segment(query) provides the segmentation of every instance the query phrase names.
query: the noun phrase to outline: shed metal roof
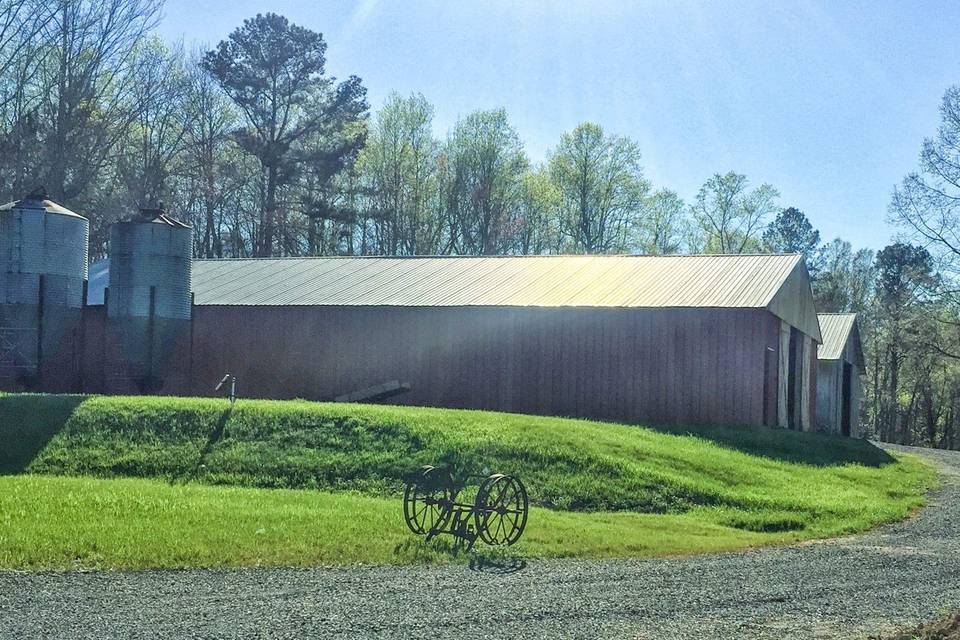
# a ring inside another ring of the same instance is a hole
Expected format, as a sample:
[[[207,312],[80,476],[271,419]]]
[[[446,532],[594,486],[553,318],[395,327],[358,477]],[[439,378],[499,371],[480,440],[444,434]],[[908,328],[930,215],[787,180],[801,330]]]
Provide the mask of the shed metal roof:
[[[818,349],[817,356],[818,360],[839,360],[844,357],[845,351],[851,336],[854,340],[852,357],[860,368],[864,370],[864,360],[857,322],[857,315],[853,313],[826,313],[817,315],[822,334],[823,340]]]
[[[772,312],[820,341],[820,334],[812,304],[807,274],[801,256],[789,255],[627,256],[395,257],[339,257],[197,260],[193,264],[192,284],[197,305],[344,306],[478,306],[663,308],[670,307],[769,308]],[[787,295],[810,297],[810,303],[780,300]]]

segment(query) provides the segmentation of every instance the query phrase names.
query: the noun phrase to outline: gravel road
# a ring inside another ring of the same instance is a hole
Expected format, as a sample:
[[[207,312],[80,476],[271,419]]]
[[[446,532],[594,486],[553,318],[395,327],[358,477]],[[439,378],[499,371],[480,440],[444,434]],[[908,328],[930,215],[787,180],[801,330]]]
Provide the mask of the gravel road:
[[[827,542],[706,557],[637,561],[552,561],[512,567],[441,567],[138,572],[60,573],[0,573],[0,638],[457,638],[856,638],[929,619],[960,603],[960,453],[915,450],[943,467],[943,486],[931,496],[929,507],[911,520],[860,536]]]

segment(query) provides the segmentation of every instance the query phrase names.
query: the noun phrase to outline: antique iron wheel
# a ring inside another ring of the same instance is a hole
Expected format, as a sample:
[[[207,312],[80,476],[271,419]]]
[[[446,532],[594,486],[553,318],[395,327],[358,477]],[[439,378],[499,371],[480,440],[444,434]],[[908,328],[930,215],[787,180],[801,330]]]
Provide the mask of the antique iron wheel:
[[[479,536],[487,545],[511,545],[519,539],[523,532],[527,521],[529,504],[527,492],[521,481],[517,478],[501,474],[496,474],[489,477],[480,487],[476,501],[476,528]]]
[[[445,526],[451,515],[456,493],[451,475],[448,471],[430,466],[425,466],[407,482],[404,493],[404,518],[409,529],[416,534],[430,536],[440,531]]]

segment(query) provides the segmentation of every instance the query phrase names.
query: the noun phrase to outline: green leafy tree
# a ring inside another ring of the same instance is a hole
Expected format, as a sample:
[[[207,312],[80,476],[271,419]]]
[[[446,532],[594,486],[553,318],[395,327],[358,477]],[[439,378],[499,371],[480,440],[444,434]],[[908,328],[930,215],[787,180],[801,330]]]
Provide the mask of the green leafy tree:
[[[303,228],[290,214],[281,218],[280,234],[285,252],[292,255],[314,255],[340,252],[358,218],[358,204],[345,189],[367,135],[366,120],[354,119],[337,130],[320,130],[312,132],[300,146],[297,191],[300,212],[306,220],[306,243],[302,244]]]
[[[359,160],[359,173],[369,192],[370,207],[367,215],[371,218],[376,246],[380,251],[390,254],[413,254],[434,253],[438,250],[442,235],[442,224],[435,205],[437,155],[440,147],[432,132],[433,107],[422,94],[414,94],[405,98],[392,93],[384,105],[374,116],[366,143]]]
[[[687,206],[679,195],[669,189],[659,189],[648,197],[645,207],[645,214],[641,222],[635,248],[642,253],[658,255],[679,253],[683,249],[685,233],[688,229]]]
[[[729,172],[712,176],[701,188],[692,207],[692,215],[700,233],[696,240],[697,250],[707,253],[725,253],[736,254],[759,250],[762,240],[757,236],[767,220],[777,208],[775,202],[780,193],[767,183],[753,190],[749,190],[749,181],[745,175]]]
[[[900,410],[901,370],[909,355],[916,350],[923,348],[928,338],[919,335],[923,328],[929,326],[920,310],[938,284],[931,255],[924,247],[903,243],[894,243],[878,252],[876,260],[876,298],[880,319],[875,357],[879,360],[875,374],[874,391],[876,430],[885,441],[910,442],[904,418],[908,417]]]
[[[326,44],[321,34],[291,23],[284,17],[269,13],[248,20],[204,56],[202,65],[220,84],[242,113],[246,125],[234,132],[238,145],[259,161],[263,176],[261,214],[254,234],[253,249],[256,256],[272,256],[276,240],[280,189],[293,183],[304,163],[309,162],[327,178],[346,167],[355,155],[359,145],[356,137],[343,133],[366,114],[365,88],[358,77],[352,76],[339,84],[325,74]],[[310,136],[319,136],[321,143],[304,144]]]
[[[529,165],[519,137],[508,121],[505,110],[474,112],[458,122],[448,138],[441,154],[438,168],[441,185],[441,194],[449,237],[446,245],[451,252],[460,254],[485,255],[507,253],[515,247],[516,216],[522,196],[522,179]]]
[[[763,245],[770,251],[781,253],[799,253],[803,256],[809,267],[813,270],[817,251],[820,244],[820,234],[811,224],[803,212],[793,206],[780,210],[775,219],[767,226],[762,236]]]
[[[877,254],[877,293],[880,304],[892,311],[904,310],[926,298],[935,291],[937,283],[932,257],[925,247],[903,243],[896,243],[886,247]]]
[[[899,391],[900,368],[903,364],[903,380],[915,385],[923,406],[926,424],[924,439],[934,445],[934,432],[939,430],[942,446],[956,447],[956,419],[960,404],[960,301],[957,296],[957,280],[960,275],[960,86],[952,86],[944,93],[940,108],[940,125],[935,135],[923,141],[917,170],[907,175],[894,191],[889,208],[890,218],[906,231],[905,239],[921,244],[924,250],[900,248],[894,253],[883,254],[887,263],[878,282],[878,297],[884,304],[878,311],[878,326],[885,331],[877,349],[885,349],[883,363],[887,386],[876,393],[877,416],[885,430],[878,433],[884,437],[893,433],[900,437],[911,435],[912,399],[904,411],[893,414],[890,392]],[[927,262],[935,263],[944,282],[930,288],[926,270]],[[922,313],[918,312],[915,290],[923,291]]]
[[[568,243],[568,250],[579,253],[618,253],[628,250],[631,236],[642,222],[645,200],[650,187],[642,172],[639,147],[628,138],[606,134],[600,125],[585,122],[563,136],[558,146],[548,158],[549,174],[559,196],[559,211],[560,231]]]
[[[819,312],[847,312],[866,313],[869,307],[875,280],[874,253],[866,248],[854,251],[850,243],[837,238],[819,248],[813,261],[817,265],[816,276],[811,284]]]
[[[559,252],[560,241],[557,214],[559,206],[559,194],[546,169],[542,167],[528,172],[523,176],[516,235],[517,241],[516,251],[521,254],[546,254]]]

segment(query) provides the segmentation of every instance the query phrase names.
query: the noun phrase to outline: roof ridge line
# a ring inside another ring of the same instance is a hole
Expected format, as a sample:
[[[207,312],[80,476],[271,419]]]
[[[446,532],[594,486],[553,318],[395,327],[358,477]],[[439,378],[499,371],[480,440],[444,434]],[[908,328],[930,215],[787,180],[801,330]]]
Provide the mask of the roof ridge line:
[[[801,257],[800,253],[776,253],[704,254],[550,254],[496,255],[355,255],[299,256],[243,257],[193,258],[194,261],[246,261],[342,259],[375,260],[380,259],[403,260],[432,259],[534,259],[605,258],[733,258],[760,257],[766,258],[789,257]]]

